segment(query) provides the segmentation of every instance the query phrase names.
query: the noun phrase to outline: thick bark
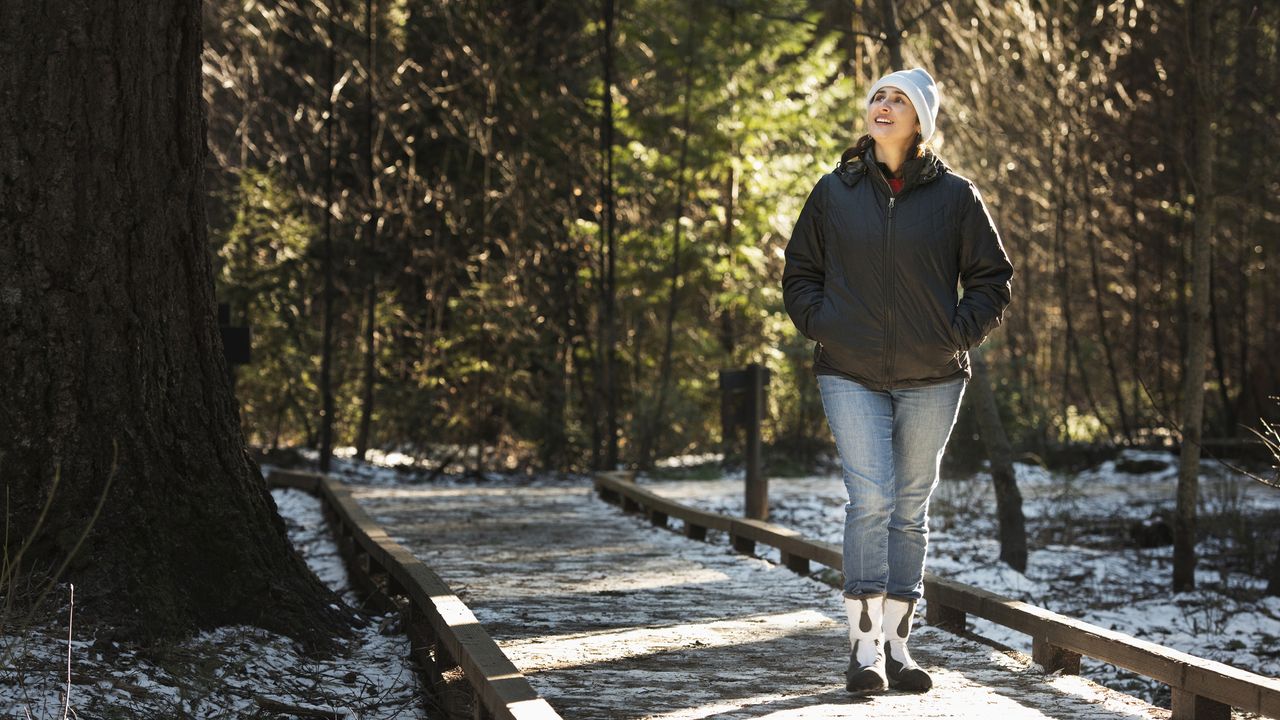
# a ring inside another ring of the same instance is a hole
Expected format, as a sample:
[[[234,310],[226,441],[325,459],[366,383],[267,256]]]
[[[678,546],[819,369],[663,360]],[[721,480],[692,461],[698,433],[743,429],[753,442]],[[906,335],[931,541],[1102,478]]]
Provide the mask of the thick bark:
[[[89,626],[117,636],[150,639],[233,623],[250,623],[320,643],[344,622],[334,599],[293,551],[259,470],[248,456],[227,378],[216,320],[212,270],[206,236],[202,176],[205,158],[201,80],[201,12],[195,0],[81,4],[7,3],[0,7],[0,168],[6,209],[0,213],[0,475],[10,503],[10,538],[34,537],[21,568],[39,574],[67,560],[110,482],[101,513],[62,577],[77,584],[76,630]],[[50,513],[37,534],[32,531],[46,502]]]
[[[1206,0],[1193,3],[1194,13],[1192,29],[1195,78],[1193,93],[1195,148],[1195,218],[1191,265],[1192,296],[1188,304],[1187,350],[1184,369],[1182,427],[1182,442],[1175,512],[1173,590],[1179,592],[1194,589],[1196,522],[1196,510],[1205,390],[1204,386],[1207,346],[1210,256],[1213,231],[1214,180],[1212,163],[1215,145],[1211,124],[1215,110],[1212,97],[1211,8]]]
[[[1025,522],[1022,506],[1022,498],[1016,483],[1016,475],[1012,459],[1012,450],[1001,420],[987,365],[981,351],[974,349],[970,353],[973,376],[969,385],[977,403],[975,409],[982,439],[988,454],[996,499],[999,528],[1000,559],[1018,572],[1025,572],[1028,557]]]

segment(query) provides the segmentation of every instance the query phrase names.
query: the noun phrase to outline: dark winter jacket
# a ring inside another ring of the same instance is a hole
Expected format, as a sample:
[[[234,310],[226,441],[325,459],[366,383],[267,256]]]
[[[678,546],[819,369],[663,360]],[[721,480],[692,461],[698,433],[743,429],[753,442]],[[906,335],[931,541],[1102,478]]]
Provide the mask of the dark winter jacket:
[[[1012,268],[981,195],[969,180],[954,173],[930,151],[903,164],[904,187],[895,197],[869,149],[863,157],[854,157],[820,179],[807,200],[786,249],[783,285],[785,308],[800,332],[817,342],[814,355],[814,373],[843,375],[875,390],[923,386],[970,375],[968,349],[978,346],[999,323],[1010,300]]]

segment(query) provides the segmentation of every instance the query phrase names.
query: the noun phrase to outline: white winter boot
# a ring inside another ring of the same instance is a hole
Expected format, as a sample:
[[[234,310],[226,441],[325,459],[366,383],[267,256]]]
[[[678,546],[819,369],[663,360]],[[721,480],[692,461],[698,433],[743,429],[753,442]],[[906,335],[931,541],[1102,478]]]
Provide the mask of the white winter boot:
[[[844,598],[850,626],[849,633],[852,649],[850,660],[846,674],[846,690],[852,693],[862,693],[880,691],[886,687],[885,658],[882,647],[882,619],[884,611],[884,595],[871,595],[858,598]]]
[[[911,658],[906,645],[911,629],[916,601],[887,597],[884,602],[883,625],[886,655],[885,666],[889,686],[894,689],[915,692],[924,692],[931,689],[932,681],[929,675]]]

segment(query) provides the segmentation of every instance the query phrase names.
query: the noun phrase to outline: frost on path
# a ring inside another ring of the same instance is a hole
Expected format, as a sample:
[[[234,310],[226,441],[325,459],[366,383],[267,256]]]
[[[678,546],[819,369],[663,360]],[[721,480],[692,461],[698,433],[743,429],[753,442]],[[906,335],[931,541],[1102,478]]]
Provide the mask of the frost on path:
[[[656,528],[596,498],[586,486],[553,487],[355,488],[355,495],[388,532],[439,573],[471,607],[483,625],[537,689],[565,718],[1071,718],[1104,719],[1168,717],[1168,712],[1077,678],[1044,675],[1023,656],[1006,654],[925,626],[913,636],[913,655],[935,676],[935,691],[925,695],[890,693],[857,700],[844,692],[842,675],[849,651],[839,592],[773,564],[734,553],[725,544],[702,544]]]

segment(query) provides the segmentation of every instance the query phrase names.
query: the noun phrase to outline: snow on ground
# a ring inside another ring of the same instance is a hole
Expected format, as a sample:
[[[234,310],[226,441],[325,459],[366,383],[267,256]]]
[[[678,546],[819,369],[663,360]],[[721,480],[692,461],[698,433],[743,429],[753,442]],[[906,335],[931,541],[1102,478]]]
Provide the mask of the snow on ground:
[[[308,657],[289,639],[252,627],[225,627],[176,644],[142,650],[72,634],[69,718],[241,718],[259,715],[260,698],[298,707],[337,712],[340,717],[417,719],[430,717],[423,707],[419,682],[408,659],[410,645],[393,616],[375,616],[331,658]],[[50,624],[0,636],[0,718],[63,718],[68,668],[68,642],[64,607],[61,625]],[[320,510],[320,501],[296,489],[272,491],[293,543],[317,575],[354,607],[356,603],[342,562]]]
[[[1165,453],[1128,451],[1092,470],[1070,476],[1054,474],[1036,466],[1017,465],[1029,537],[1029,565],[1025,576],[1000,563],[994,498],[989,474],[943,480],[933,495],[928,569],[940,575],[1198,656],[1269,676],[1280,674],[1280,598],[1261,596],[1266,580],[1240,571],[1240,544],[1252,542],[1270,548],[1263,535],[1275,528],[1258,519],[1280,514],[1280,491],[1232,474],[1213,461],[1202,463],[1200,505],[1202,541],[1198,546],[1197,591],[1171,593],[1172,546],[1143,549],[1129,539],[1129,525],[1162,513],[1172,518],[1177,469],[1175,458]],[[845,496],[839,476],[769,479],[770,520],[816,539],[841,543]],[[743,482],[739,472],[717,480],[638,480],[661,494],[707,510],[740,516],[743,508]],[[1168,706],[1168,687],[1085,657],[1081,670],[1087,678]],[[1029,653],[1031,638],[985,620],[970,617],[970,629],[998,643]],[[1116,466],[1145,470],[1134,474]]]

